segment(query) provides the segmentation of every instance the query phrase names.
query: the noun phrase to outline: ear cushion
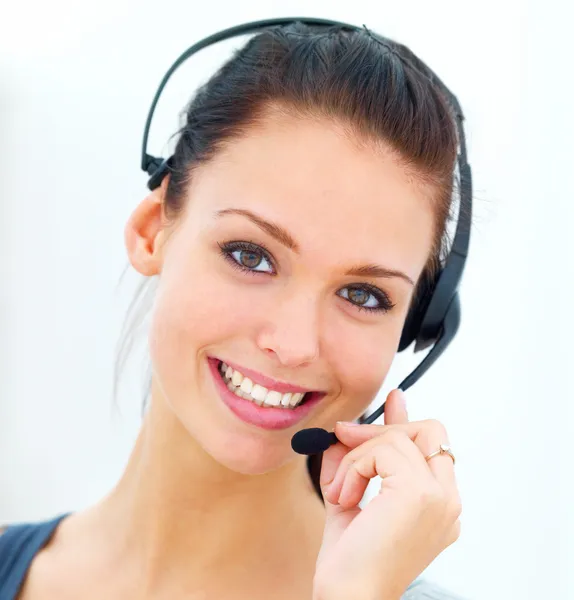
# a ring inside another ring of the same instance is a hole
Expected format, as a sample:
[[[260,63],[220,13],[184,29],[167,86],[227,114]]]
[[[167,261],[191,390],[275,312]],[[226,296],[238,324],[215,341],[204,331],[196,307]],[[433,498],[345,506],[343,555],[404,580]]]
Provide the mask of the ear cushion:
[[[424,275],[418,286],[416,296],[405,321],[398,348],[399,353],[411,345],[418,337],[425,314],[431,301],[434,290],[442,272],[440,268],[433,278]]]

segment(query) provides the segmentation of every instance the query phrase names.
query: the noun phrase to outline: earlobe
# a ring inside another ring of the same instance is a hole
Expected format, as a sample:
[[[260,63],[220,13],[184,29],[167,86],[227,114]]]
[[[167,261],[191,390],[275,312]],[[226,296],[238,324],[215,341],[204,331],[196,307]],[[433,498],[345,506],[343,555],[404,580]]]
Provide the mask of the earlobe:
[[[163,236],[165,224],[163,220],[163,199],[165,186],[162,185],[147,196],[135,209],[125,225],[124,236],[128,257],[133,267],[141,274],[145,276],[157,275],[161,270],[161,243]]]

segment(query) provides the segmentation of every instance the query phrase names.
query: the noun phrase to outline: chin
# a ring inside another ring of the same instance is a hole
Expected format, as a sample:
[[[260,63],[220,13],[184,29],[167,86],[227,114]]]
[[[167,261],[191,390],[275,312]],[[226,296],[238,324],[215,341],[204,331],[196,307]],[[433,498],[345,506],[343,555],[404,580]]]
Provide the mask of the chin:
[[[170,419],[180,423],[176,428],[184,435],[178,435],[177,445],[182,448],[190,444],[193,453],[193,446],[198,447],[220,465],[236,473],[246,475],[260,475],[277,470],[294,460],[301,458],[291,449],[291,438],[297,430],[268,430],[243,422],[224,405],[219,403],[212,393],[202,393],[197,396],[198,402],[189,401],[190,395],[174,393],[160,401],[171,415]]]
[[[201,421],[197,421],[188,429],[189,433],[202,448],[208,454],[218,463],[231,471],[245,475],[260,475],[277,470],[297,458],[290,445],[290,436],[282,435],[276,439],[272,439],[244,431],[239,431],[235,428],[222,424],[218,427],[217,421],[212,421],[212,427],[197,427]]]
[[[173,432],[179,430],[178,440],[171,440],[184,450],[189,441],[191,453],[194,445],[198,446],[216,462],[231,471],[246,475],[260,475],[280,469],[289,463],[302,460],[291,448],[291,438],[298,431],[311,425],[318,405],[327,394],[313,391],[301,393],[301,399],[294,399],[294,406],[261,406],[232,392],[222,373],[223,358],[201,353],[191,368],[184,367],[182,357],[166,350],[166,344],[159,343],[163,338],[157,336],[150,345],[154,377],[152,384],[152,394],[158,405],[167,408],[165,415],[176,428],[167,428]]]

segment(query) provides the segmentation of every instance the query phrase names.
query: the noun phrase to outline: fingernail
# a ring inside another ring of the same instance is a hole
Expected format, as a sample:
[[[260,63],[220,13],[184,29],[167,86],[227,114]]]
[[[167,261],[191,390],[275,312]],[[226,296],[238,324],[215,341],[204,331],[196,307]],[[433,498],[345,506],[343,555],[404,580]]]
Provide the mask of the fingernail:
[[[359,424],[360,423],[354,422],[352,422],[338,421],[337,424],[345,426],[358,426]]]

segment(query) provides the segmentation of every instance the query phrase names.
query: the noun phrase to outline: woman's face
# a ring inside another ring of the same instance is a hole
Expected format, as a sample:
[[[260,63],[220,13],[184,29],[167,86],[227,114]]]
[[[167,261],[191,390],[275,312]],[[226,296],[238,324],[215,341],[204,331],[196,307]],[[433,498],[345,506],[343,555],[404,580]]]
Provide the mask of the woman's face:
[[[162,252],[159,287],[154,307],[150,337],[155,396],[151,401],[163,404],[210,455],[231,469],[244,473],[260,473],[275,469],[295,457],[289,442],[294,433],[306,427],[332,428],[337,420],[351,420],[364,412],[380,388],[393,360],[414,288],[431,250],[434,220],[430,191],[417,182],[388,151],[355,141],[332,121],[273,115],[195,171],[188,192],[187,205]],[[260,385],[258,403],[230,392],[217,368],[222,360]],[[262,393],[277,392],[266,397],[271,404],[295,402],[294,396],[284,398],[290,386],[314,391],[297,407],[260,406]]]

